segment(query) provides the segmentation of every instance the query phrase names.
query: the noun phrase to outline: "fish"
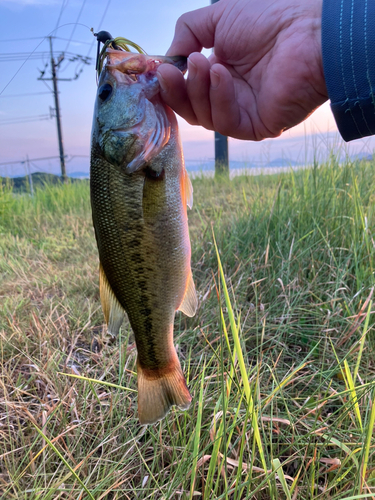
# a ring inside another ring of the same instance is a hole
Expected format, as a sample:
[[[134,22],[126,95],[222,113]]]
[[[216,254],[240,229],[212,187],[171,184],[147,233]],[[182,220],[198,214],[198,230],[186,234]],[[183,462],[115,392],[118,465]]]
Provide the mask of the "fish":
[[[100,73],[95,105],[91,140],[90,191],[93,223],[99,256],[99,285],[102,308],[109,333],[117,336],[126,313],[134,333],[137,350],[138,417],[142,425],[152,424],[162,419],[174,405],[183,410],[188,409],[192,400],[173,341],[175,311],[181,311],[189,317],[195,316],[198,302],[191,269],[191,249],[188,226],[187,207],[192,208],[193,189],[184,165],[183,153],[175,113],[161,101],[156,71],[162,62],[173,64],[183,70],[187,59],[133,53],[109,46],[105,50],[106,63]]]

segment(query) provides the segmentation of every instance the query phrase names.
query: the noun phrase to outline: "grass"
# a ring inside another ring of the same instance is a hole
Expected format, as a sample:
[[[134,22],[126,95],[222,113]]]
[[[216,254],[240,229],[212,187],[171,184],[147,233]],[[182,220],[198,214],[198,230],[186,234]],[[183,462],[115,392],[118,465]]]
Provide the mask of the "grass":
[[[38,187],[34,197],[14,194],[8,185],[0,187],[0,490],[1,499],[224,499],[285,500],[375,498],[375,460],[373,432],[375,413],[373,288],[374,284],[375,164],[365,163],[338,165],[333,157],[329,164],[276,176],[238,177],[230,181],[194,179],[194,209],[189,213],[193,273],[201,303],[195,319],[176,315],[175,342],[194,399],[188,412],[173,410],[161,423],[145,428],[138,424],[136,408],[136,352],[133,333],[125,321],[119,339],[107,337],[98,292],[98,261],[91,220],[88,187],[85,183]]]

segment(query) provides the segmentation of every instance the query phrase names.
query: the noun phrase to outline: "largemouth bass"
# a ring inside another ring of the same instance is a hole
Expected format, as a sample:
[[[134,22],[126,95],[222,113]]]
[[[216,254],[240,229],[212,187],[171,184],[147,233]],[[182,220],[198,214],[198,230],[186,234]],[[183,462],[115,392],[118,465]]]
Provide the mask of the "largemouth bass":
[[[162,419],[173,405],[186,410],[192,401],[173,342],[174,313],[179,310],[190,316],[195,315],[197,304],[196,293],[192,277],[190,261],[191,253],[187,217],[187,206],[192,207],[192,187],[185,169],[176,118],[172,110],[163,104],[160,98],[156,69],[161,62],[182,63],[171,58],[149,56],[106,48],[107,61],[100,75],[94,114],[91,150],[91,206],[100,262],[99,277],[101,302],[109,333],[118,334],[126,311],[135,336],[137,351],[138,415],[141,424],[150,424]]]

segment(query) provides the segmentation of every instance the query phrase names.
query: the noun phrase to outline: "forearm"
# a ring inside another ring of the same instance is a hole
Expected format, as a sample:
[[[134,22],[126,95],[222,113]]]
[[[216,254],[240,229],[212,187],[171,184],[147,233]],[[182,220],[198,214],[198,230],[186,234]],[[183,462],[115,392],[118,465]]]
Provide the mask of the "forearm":
[[[347,141],[375,134],[375,38],[374,34],[375,18],[375,0],[323,0],[322,27],[322,44],[324,72],[329,97],[331,101],[331,108],[341,135]]]

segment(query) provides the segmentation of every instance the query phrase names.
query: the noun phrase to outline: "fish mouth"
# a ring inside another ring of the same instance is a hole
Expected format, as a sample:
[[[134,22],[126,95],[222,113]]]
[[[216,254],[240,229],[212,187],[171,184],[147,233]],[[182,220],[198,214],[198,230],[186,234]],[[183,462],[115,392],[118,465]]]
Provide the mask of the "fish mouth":
[[[187,69],[187,56],[156,56],[158,55],[149,56],[140,46],[125,38],[119,37],[112,39],[110,34],[103,31],[95,35],[99,41],[96,66],[97,72],[97,77],[99,77],[102,71],[104,62],[107,59],[106,65],[122,63],[126,59],[132,59],[131,65],[135,63],[134,69],[136,73],[143,72],[147,70],[154,69],[159,65],[165,63],[175,65],[183,74]],[[103,50],[99,51],[100,41],[104,44]],[[129,46],[137,51],[137,53],[131,52]],[[152,68],[148,67],[151,62]]]
[[[162,64],[171,64],[178,68],[183,73],[185,73],[187,69],[187,57],[183,56],[151,56],[144,54],[137,54],[109,48],[106,49],[107,62],[106,67],[109,69],[115,69],[131,77],[136,78],[137,75],[149,72],[156,72],[157,68]]]

